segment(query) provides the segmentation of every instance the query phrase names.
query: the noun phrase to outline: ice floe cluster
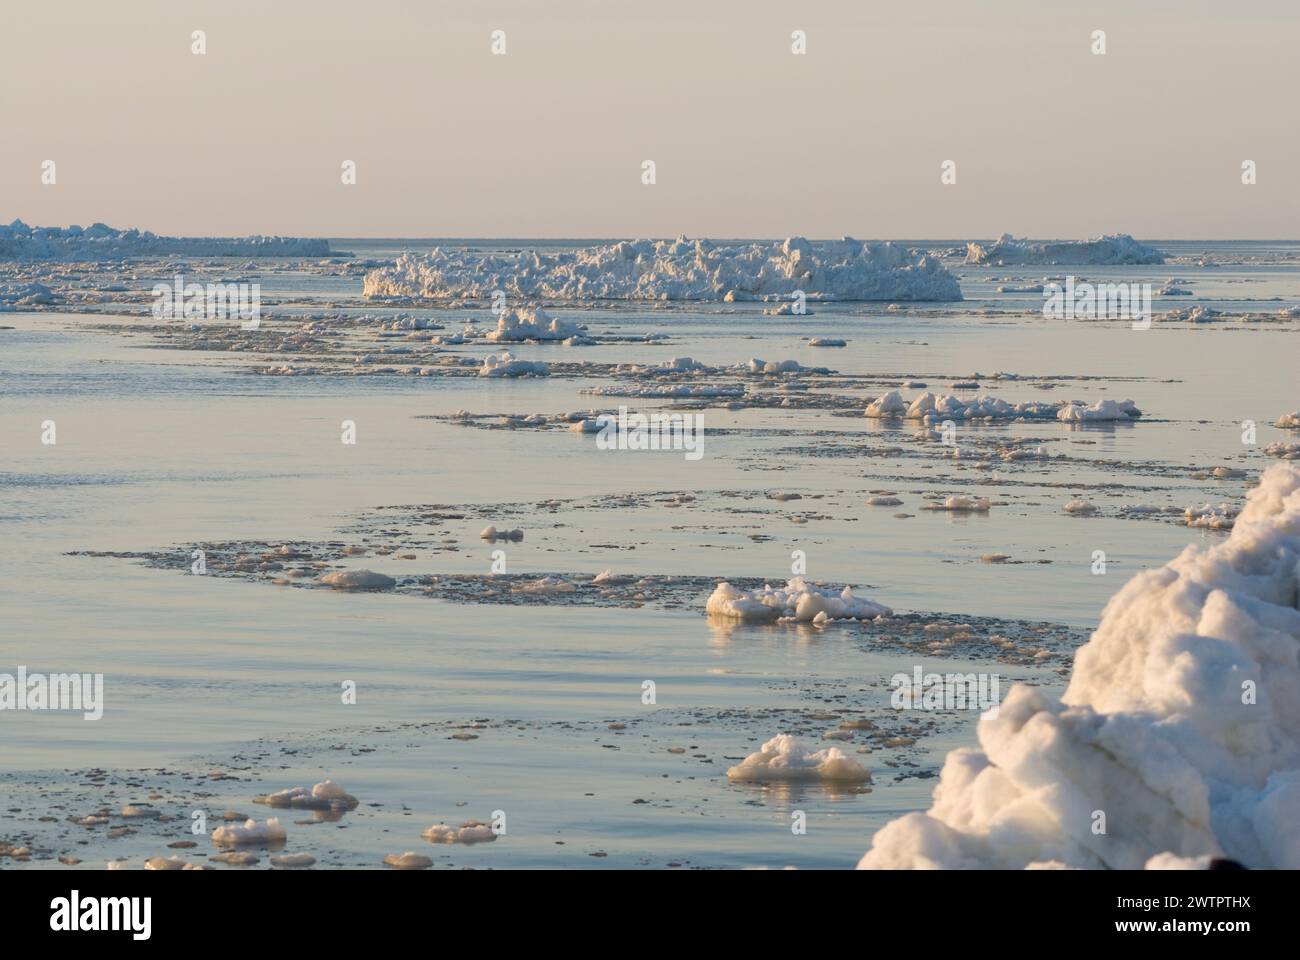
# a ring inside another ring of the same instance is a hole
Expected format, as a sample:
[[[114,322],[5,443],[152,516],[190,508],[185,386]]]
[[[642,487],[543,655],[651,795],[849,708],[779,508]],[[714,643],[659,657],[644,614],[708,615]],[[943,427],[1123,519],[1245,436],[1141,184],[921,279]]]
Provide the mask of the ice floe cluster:
[[[0,260],[54,260],[83,261],[129,257],[166,256],[314,257],[331,256],[328,241],[317,239],[253,236],[242,238],[169,237],[135,229],[116,229],[97,222],[86,228],[76,225],[66,227],[31,227],[17,219],[6,225],[0,225]]]
[[[39,282],[23,282],[0,282],[0,311],[16,309],[20,307],[54,304],[56,297],[49,287]]]
[[[1032,420],[1055,419],[1066,422],[1132,421],[1142,416],[1133,400],[1102,400],[1089,405],[1079,401],[1011,403],[988,394],[965,398],[950,394],[940,395],[927,392],[908,402],[898,390],[891,390],[871,401],[864,410],[864,416],[871,418],[898,417],[930,423],[940,423],[946,420]]]
[[[505,253],[437,248],[425,256],[403,255],[394,264],[367,273],[363,293],[372,298],[487,299],[497,290],[516,298],[558,300],[744,301],[788,297],[801,290],[808,299],[847,301],[947,301],[963,299],[958,282],[936,258],[892,243],[863,242],[848,238],[814,243],[798,236],[784,241],[718,245],[706,240],[628,241],[552,254],[529,251]]]
[[[1191,545],[1165,566],[1136,575],[1112,598],[1094,635],[1077,653],[1071,682],[1058,702],[1040,688],[1015,684],[997,709],[978,721],[978,746],[949,753],[929,812],[908,814],[879,830],[859,866],[867,868],[1014,868],[1050,866],[1129,869],[1167,864],[1169,854],[1179,858],[1229,857],[1253,868],[1300,868],[1300,637],[1300,470],[1281,463],[1264,472],[1227,538],[1207,548]]]
[[[1156,264],[1165,263],[1162,251],[1136,241],[1128,234],[1107,235],[1086,241],[1059,241],[1039,242],[1015,238],[1009,234],[1003,234],[994,243],[987,245],[973,242],[968,245],[966,260],[967,264],[1020,265],[1074,264],[1083,265]]]
[[[831,620],[846,619],[861,620],[892,615],[892,609],[854,595],[850,586],[844,586],[841,590],[819,588],[811,584],[803,577],[795,577],[782,587],[774,587],[769,584],[752,591],[743,591],[726,582],[719,583],[707,601],[706,614],[752,622],[769,622],[782,619],[803,622],[823,623]]]

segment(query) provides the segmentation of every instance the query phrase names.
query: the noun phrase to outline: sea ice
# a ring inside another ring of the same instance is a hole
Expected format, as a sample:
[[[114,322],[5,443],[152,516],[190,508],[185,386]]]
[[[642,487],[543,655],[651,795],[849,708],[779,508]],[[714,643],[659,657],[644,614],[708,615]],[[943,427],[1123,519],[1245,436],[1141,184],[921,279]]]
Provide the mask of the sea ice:
[[[861,783],[870,781],[870,772],[836,747],[815,750],[796,737],[786,734],[780,734],[765,742],[759,750],[749,755],[740,763],[728,769],[727,776],[730,781],[759,782],[827,781]]]
[[[477,374],[484,377],[506,377],[510,378],[528,376],[549,376],[549,368],[546,363],[539,361],[529,361],[515,358],[510,352],[506,351],[498,355],[487,355]]]
[[[519,529],[502,529],[498,530],[494,525],[489,525],[480,532],[480,538],[488,541],[507,540],[518,542],[524,540],[524,532]]]
[[[273,866],[284,868],[303,868],[313,866],[316,862],[316,858],[310,854],[301,852],[271,856],[270,861]]]
[[[992,244],[987,246],[977,243],[969,243],[965,263],[970,264],[1026,265],[1067,264],[1090,265],[1139,264],[1161,264],[1165,260],[1161,251],[1136,241],[1128,234],[1107,235],[1095,239],[1082,241],[1038,242],[1015,238],[1004,233]]]
[[[278,818],[271,818],[262,823],[250,818],[242,825],[224,825],[213,831],[212,838],[213,843],[219,845],[266,845],[284,841],[287,835]]]
[[[55,296],[49,287],[37,282],[0,282],[0,311],[15,310],[20,307],[51,304],[55,302]],[[0,254],[0,260],[4,256]]]
[[[396,586],[396,580],[386,575],[363,569],[364,570],[352,570],[334,571],[319,578],[320,583],[337,589],[359,591],[388,589]]]
[[[159,236],[147,231],[116,229],[97,222],[87,229],[74,225],[66,228],[52,227],[31,227],[18,219],[7,225],[0,225],[0,260],[40,260],[85,261],[134,257],[181,256],[212,257],[236,256],[247,257],[313,257],[330,256],[331,250],[326,240],[256,236],[241,238],[200,238]]]
[[[978,745],[949,753],[929,812],[909,814],[881,828],[858,866],[866,868],[969,867],[1017,868],[1053,860],[1070,867],[1137,869],[1164,853],[1202,864],[1204,857],[1226,857],[1255,868],[1300,869],[1300,675],[1300,470],[1286,463],[1270,467],[1251,491],[1230,535],[1209,547],[1191,545],[1163,567],[1137,574],[1110,600],[1090,641],[1077,651],[1071,682],[1058,701],[1039,688],[1018,684],[977,724]],[[1179,863],[1163,857],[1154,865]]]
[[[256,797],[253,802],[277,808],[286,808],[324,810],[352,810],[359,804],[356,798],[346,793],[342,787],[327,779],[311,788],[301,787],[288,788],[265,796]]]
[[[425,256],[403,255],[393,264],[367,273],[363,293],[370,298],[486,299],[499,289],[514,298],[568,301],[600,299],[741,301],[789,297],[800,290],[810,300],[867,301],[941,301],[962,299],[959,284],[937,258],[890,243],[862,242],[850,238],[816,243],[797,237],[781,241],[717,246],[708,240],[632,241],[551,254],[528,251],[507,254],[437,248]]]
[[[584,332],[574,323],[552,317],[539,307],[511,310],[499,316],[497,329],[488,333],[484,339],[493,342],[562,341],[572,338],[585,339]]]
[[[383,860],[384,864],[395,869],[404,870],[413,870],[426,869],[432,865],[432,860],[428,857],[409,851],[399,855],[394,854],[386,855]]]
[[[476,820],[463,822],[458,828],[443,824],[436,824],[423,831],[422,837],[432,843],[452,843],[471,844],[497,840],[497,835],[489,825]]]
[[[892,610],[882,605],[854,596],[851,587],[846,586],[839,590],[819,588],[810,584],[802,577],[794,577],[783,587],[764,586],[751,592],[741,591],[729,583],[720,582],[706,602],[706,613],[746,621],[774,621],[782,618],[803,622],[810,622],[823,612],[830,619],[854,619],[861,620],[892,615]]]
[[[1057,415],[1058,420],[1065,422],[1120,421],[1139,419],[1143,415],[1132,400],[1115,401],[1111,400],[1101,400],[1089,406],[1079,402],[1070,402],[1061,407]]]

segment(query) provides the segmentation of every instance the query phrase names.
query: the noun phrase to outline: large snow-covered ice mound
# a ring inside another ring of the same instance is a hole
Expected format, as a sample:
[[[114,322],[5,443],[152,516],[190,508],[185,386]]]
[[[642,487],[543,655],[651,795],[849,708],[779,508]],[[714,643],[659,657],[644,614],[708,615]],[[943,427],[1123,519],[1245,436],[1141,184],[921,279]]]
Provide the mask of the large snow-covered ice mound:
[[[67,227],[32,227],[17,219],[6,225],[0,224],[0,260],[57,260],[82,261],[163,255],[195,256],[284,257],[319,257],[332,255],[328,242],[321,239],[257,236],[240,238],[159,236],[149,231],[113,228],[98,222],[87,228],[75,225]]]
[[[998,710],[981,716],[977,730],[979,748],[961,748],[948,754],[929,812],[909,814],[881,828],[858,866],[866,868],[981,867],[1019,868],[1052,860],[1074,867],[1140,868],[1162,853],[1182,858],[1227,857],[1256,868],[1300,868],[1300,533],[1300,469],[1281,463],[1265,471],[1227,538],[1207,548],[1191,545],[1166,565],[1134,576],[1108,603],[1096,633],[1077,653],[1071,682],[1058,703],[1036,687],[1013,686]]]
[[[969,264],[1022,265],[1076,264],[1081,265],[1156,264],[1164,263],[1164,254],[1159,250],[1134,240],[1131,235],[1123,234],[1108,235],[1089,240],[1036,242],[1003,234],[992,244],[969,243],[965,262]]]
[[[889,242],[861,242],[851,238],[817,242],[797,238],[720,246],[707,240],[629,241],[552,254],[524,251],[506,253],[438,248],[423,256],[403,255],[392,265],[368,272],[363,286],[366,297],[489,299],[497,289],[514,298],[544,298],[550,300],[754,300],[803,292],[812,300],[863,301],[946,301],[963,299],[958,282],[936,258]]]

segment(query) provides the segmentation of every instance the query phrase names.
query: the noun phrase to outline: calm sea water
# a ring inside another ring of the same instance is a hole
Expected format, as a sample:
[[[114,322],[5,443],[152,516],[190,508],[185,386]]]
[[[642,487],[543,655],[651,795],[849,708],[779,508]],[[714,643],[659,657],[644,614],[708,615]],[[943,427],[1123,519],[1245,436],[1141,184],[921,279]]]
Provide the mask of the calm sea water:
[[[1009,504],[967,519],[923,511],[905,521],[860,504],[868,489],[955,490],[951,469],[789,453],[790,449],[898,429],[821,412],[707,409],[707,456],[697,463],[669,453],[614,457],[578,435],[468,429],[421,417],[458,411],[550,414],[612,403],[578,393],[592,381],[247,376],[236,359],[162,349],[89,327],[92,318],[52,313],[1,313],[0,406],[0,668],[104,673],[108,705],[98,723],[68,715],[0,714],[0,806],[23,810],[0,821],[0,836],[41,836],[34,822],[64,789],[57,815],[84,813],[133,791],[76,791],[69,770],[248,769],[239,781],[212,781],[202,798],[162,774],[139,775],[175,809],[250,810],[253,794],[333,777],[363,802],[344,824],[315,827],[306,845],[328,864],[373,866],[382,854],[427,848],[417,833],[431,823],[507,811],[511,829],[500,842],[443,854],[449,863],[485,866],[852,866],[876,828],[902,811],[925,808],[933,780],[878,771],[871,793],[837,794],[814,786],[785,791],[729,786],[725,767],[783,729],[781,711],[882,704],[881,679],[923,661],[871,648],[851,632],[748,628],[719,633],[697,609],[527,607],[285,589],[150,569],[130,561],[67,555],[73,550],[154,551],[246,538],[274,542],[340,538],[339,530],[375,507],[426,503],[479,505],[462,523],[459,552],[412,561],[366,557],[366,567],[389,572],[488,572],[490,548],[476,538],[497,505],[575,498],[597,503],[624,492],[789,490],[828,498],[825,516],[796,526],[776,512],[754,518],[761,542],[698,515],[590,510],[563,528],[538,523],[510,553],[512,572],[670,573],[786,579],[792,550],[804,549],[814,579],[869,585],[864,593],[899,610],[1041,620],[1087,628],[1126,577],[1214,534],[1160,522],[1067,516],[1061,505],[1093,485],[1119,479],[1133,488],[1097,503],[1239,500],[1248,482],[1189,480],[1185,468],[1230,465],[1255,473],[1270,460],[1241,441],[1241,421],[1258,421],[1261,445],[1283,436],[1267,424],[1297,407],[1295,326],[1225,325],[1133,331],[1124,324],[1061,323],[1037,316],[1041,296],[996,294],[1001,277],[1042,278],[1045,268],[958,268],[968,300],[918,318],[870,305],[820,307],[803,319],[707,309],[573,311],[595,333],[668,333],[670,344],[609,344],[565,353],[561,359],[650,362],[686,355],[711,363],[790,358],[847,373],[913,375],[937,387],[966,374],[1089,375],[1108,379],[1063,384],[1049,393],[1019,382],[984,384],[1006,400],[1132,398],[1148,415],[1143,423],[1071,433],[1056,423],[979,428],[986,434],[1089,441],[1070,453],[1109,462],[1015,474],[1024,485],[991,491]],[[1095,279],[1191,281],[1196,295],[1156,304],[1270,311],[1300,301],[1300,266],[1080,270]],[[263,293],[359,297],[360,281],[304,275],[267,277]],[[164,853],[158,831],[89,845],[82,866]],[[917,749],[922,769],[934,771],[949,747],[974,740],[973,717],[959,717]],[[340,240],[334,246],[371,258],[435,243]],[[477,740],[451,740],[399,724],[479,722]],[[1259,252],[1261,244],[1163,244],[1172,253]],[[526,358],[553,359],[564,347],[517,347]],[[812,349],[811,336],[844,337],[847,349]],[[991,552],[1052,563],[981,564]],[[358,423],[358,444],[339,444],[342,419]],[[39,443],[43,420],[57,421],[58,445]],[[791,810],[809,814],[807,835],[790,833]],[[1095,549],[1111,559],[1105,577],[1089,571]],[[356,682],[357,704],[341,704],[340,683]],[[656,681],[657,704],[641,703],[643,680]],[[1057,674],[1011,671],[1060,687]],[[483,345],[454,349],[478,358]]]

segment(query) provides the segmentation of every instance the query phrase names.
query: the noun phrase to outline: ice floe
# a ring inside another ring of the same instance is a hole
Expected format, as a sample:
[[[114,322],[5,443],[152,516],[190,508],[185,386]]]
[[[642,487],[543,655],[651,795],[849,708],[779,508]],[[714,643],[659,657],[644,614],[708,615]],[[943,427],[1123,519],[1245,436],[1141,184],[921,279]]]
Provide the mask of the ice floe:
[[[396,585],[396,580],[389,576],[368,570],[352,570],[334,571],[319,578],[320,583],[339,590],[362,591],[390,589]]]
[[[896,390],[891,390],[869,402],[863,411],[866,417],[879,419],[897,417],[933,424],[945,421],[986,420],[1058,420],[1069,422],[1131,421],[1141,417],[1141,412],[1132,400],[1100,400],[1090,406],[1078,401],[1054,402],[1027,402],[1014,404],[989,394],[965,398],[952,394],[938,395],[931,392],[924,393],[909,402]],[[954,384],[960,389],[970,386]]]
[[[13,310],[22,307],[54,304],[56,297],[50,288],[38,282],[0,282],[0,311]]]
[[[330,780],[325,780],[311,788],[301,787],[290,788],[263,796],[255,797],[253,802],[277,808],[285,808],[323,810],[352,810],[359,804],[356,798],[348,794],[342,787]]]
[[[497,329],[486,334],[485,339],[492,342],[565,341],[593,343],[575,323],[551,317],[546,311],[539,307],[511,310],[499,316]]]
[[[861,783],[870,781],[870,772],[836,747],[814,749],[796,737],[788,734],[779,734],[763,744],[759,750],[749,755],[740,763],[729,768],[727,774],[729,780],[740,782],[772,782],[827,781]]]
[[[480,538],[488,541],[505,540],[518,542],[523,540],[524,536],[524,532],[519,529],[498,529],[493,525],[489,525],[480,532]]]
[[[945,301],[962,299],[959,284],[937,258],[890,243],[862,242],[850,238],[816,243],[797,237],[781,241],[718,246],[707,240],[629,241],[552,254],[529,251],[504,253],[438,248],[424,256],[404,255],[391,265],[367,273],[363,293],[372,298],[488,299],[498,289],[515,298],[569,301],[600,299],[737,301],[789,297],[801,291],[808,299],[848,301]]]
[[[131,257],[167,256],[314,257],[329,256],[331,252],[327,240],[254,236],[242,238],[200,238],[159,236],[147,231],[113,228],[98,222],[85,229],[76,225],[66,227],[31,227],[18,219],[7,225],[0,225],[0,259],[85,261]]]
[[[470,844],[493,841],[498,838],[491,826],[476,820],[463,822],[458,828],[443,824],[436,824],[426,829],[421,835],[426,840],[432,843],[450,843]]]
[[[1009,234],[1004,234],[988,246],[972,242],[967,247],[966,264],[1025,265],[1069,264],[1087,265],[1154,264],[1164,263],[1164,255],[1161,251],[1136,241],[1128,234],[1106,235],[1095,239],[1080,241],[1039,242],[1015,238]]]
[[[1066,403],[1058,412],[1057,419],[1064,422],[1078,422],[1127,421],[1139,419],[1143,415],[1132,400],[1115,401],[1111,400],[1100,400],[1091,405],[1076,401]]]
[[[316,864],[316,858],[310,854],[301,852],[299,853],[282,854],[270,857],[270,861],[273,866],[283,868],[305,868]]]
[[[546,362],[517,359],[508,350],[498,355],[487,355],[477,374],[483,377],[502,377],[511,378],[529,376],[549,377],[549,368]]]
[[[1071,683],[1058,701],[1041,688],[1015,684],[998,708],[979,719],[978,746],[949,753],[929,812],[909,814],[881,828],[858,866],[866,868],[969,867],[1018,868],[1054,860],[1068,867],[1138,869],[1165,853],[1181,858],[1228,857],[1253,868],[1300,868],[1300,676],[1300,579],[1300,470],[1281,463],[1264,472],[1227,538],[1209,547],[1190,546],[1164,566],[1135,575],[1110,601],[1091,640],[1077,651]]]
[[[856,596],[848,585],[840,589],[815,587],[803,577],[795,577],[782,587],[774,587],[769,584],[749,592],[741,590],[726,582],[719,583],[706,602],[706,614],[745,621],[768,622],[782,619],[809,623],[817,618],[862,620],[893,615],[890,608]]]
[[[409,851],[399,855],[395,854],[386,855],[383,860],[384,864],[395,869],[404,870],[415,870],[426,869],[432,866],[432,860],[428,857]]]
[[[224,825],[213,831],[212,840],[214,844],[226,846],[255,845],[268,845],[284,841],[287,835],[278,818],[271,818],[261,823],[251,818],[240,825]]]

